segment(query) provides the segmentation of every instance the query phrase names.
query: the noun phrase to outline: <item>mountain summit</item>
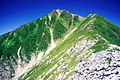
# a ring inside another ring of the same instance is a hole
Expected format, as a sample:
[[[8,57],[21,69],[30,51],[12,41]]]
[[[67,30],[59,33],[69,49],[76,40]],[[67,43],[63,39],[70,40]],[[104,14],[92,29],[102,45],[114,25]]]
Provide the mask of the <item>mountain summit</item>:
[[[94,14],[92,14],[85,18],[81,16],[74,14],[64,10],[61,10],[57,9],[44,16],[43,17],[31,22],[27,24],[25,24],[14,30],[10,32],[0,36],[0,80],[54,80],[116,80],[120,79],[120,28],[116,26],[104,18],[98,15]]]

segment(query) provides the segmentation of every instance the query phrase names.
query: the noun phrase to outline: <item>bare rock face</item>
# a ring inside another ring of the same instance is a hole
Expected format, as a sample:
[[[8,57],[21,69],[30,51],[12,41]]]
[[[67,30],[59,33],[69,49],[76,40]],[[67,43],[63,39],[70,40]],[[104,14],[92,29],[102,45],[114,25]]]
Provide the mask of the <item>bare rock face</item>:
[[[111,45],[108,47],[110,48],[103,51],[98,52],[91,55],[91,57],[89,57],[87,61],[80,61],[78,65],[77,65],[75,69],[75,73],[70,77],[69,76],[69,80],[119,80],[120,78],[120,51],[116,51],[117,48],[119,50],[120,48],[120,47],[119,47],[115,45]]]
[[[0,80],[8,80],[15,75],[12,75],[16,72],[15,71],[13,67],[12,68],[12,64],[9,60],[5,60],[5,61],[0,62]]]

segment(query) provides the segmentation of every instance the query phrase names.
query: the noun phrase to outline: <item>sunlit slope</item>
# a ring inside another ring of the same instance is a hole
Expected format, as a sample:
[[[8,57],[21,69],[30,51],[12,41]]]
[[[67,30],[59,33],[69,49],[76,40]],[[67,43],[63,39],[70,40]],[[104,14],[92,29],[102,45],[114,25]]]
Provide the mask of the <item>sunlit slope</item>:
[[[46,52],[50,43],[51,43],[51,35],[50,30],[51,30],[53,34],[53,38],[55,41],[59,39],[63,39],[67,31],[77,28],[80,24],[79,25],[79,21],[81,24],[84,19],[83,17],[73,14],[67,11],[61,10],[55,10],[50,13],[44,16],[43,17],[29,23],[21,26],[18,28],[10,32],[0,36],[0,64],[1,70],[0,74],[2,75],[0,78],[1,79],[9,79],[13,77],[16,71],[15,70],[17,67],[17,65],[21,65],[21,66],[25,63],[29,63],[29,60],[30,62],[32,56],[35,55],[37,58],[38,53],[42,52]]]
[[[78,73],[77,72],[76,69],[77,66],[77,70],[82,70],[83,68],[82,66],[79,66],[78,68],[78,64],[83,61],[87,62],[85,63],[89,62],[89,58],[91,59],[90,57],[95,54],[97,55],[98,52],[103,53],[101,54],[106,55],[111,49],[111,51],[115,52],[114,51],[112,48],[110,49],[109,48],[111,44],[119,46],[120,44],[120,28],[114,25],[107,20],[102,17],[95,14],[91,14],[93,15],[89,15],[75,31],[65,40],[61,43],[49,53],[49,54],[42,58],[42,62],[38,65],[37,65],[31,70],[19,78],[19,80],[34,80],[38,79],[49,80],[65,80],[70,79],[70,80],[74,79],[79,80],[86,80],[84,77],[83,79],[79,79],[80,75],[80,72],[77,76],[77,78],[73,75]],[[118,48],[115,49],[118,51],[120,50],[119,48]],[[102,51],[107,51],[104,53],[100,52]],[[93,78],[91,78],[87,79],[88,80]],[[110,53],[113,54],[112,52]],[[81,73],[82,74],[85,72]],[[75,77],[70,77],[73,76]],[[95,78],[98,79],[100,78]],[[107,65],[109,65],[108,63]]]

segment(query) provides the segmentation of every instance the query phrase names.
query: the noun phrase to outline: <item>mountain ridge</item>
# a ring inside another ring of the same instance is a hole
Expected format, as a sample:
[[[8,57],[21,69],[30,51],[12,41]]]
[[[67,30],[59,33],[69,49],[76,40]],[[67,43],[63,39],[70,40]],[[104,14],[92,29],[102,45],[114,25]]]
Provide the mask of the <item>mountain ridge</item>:
[[[86,19],[78,15],[73,14],[67,11],[61,10],[55,10],[50,13],[36,20],[22,26],[13,31],[1,36],[0,39],[0,52],[2,52],[2,54],[0,54],[0,60],[1,64],[0,67],[5,66],[5,68],[9,67],[11,67],[7,70],[2,67],[3,69],[1,73],[3,75],[1,79],[8,79],[12,78],[22,80],[30,79],[34,80],[39,78],[44,80],[49,79],[50,75],[54,74],[54,75],[51,80],[58,79],[59,75],[57,74],[63,74],[63,72],[67,75],[65,78],[63,77],[59,78],[61,79],[67,79],[69,76],[70,78],[73,73],[75,73],[75,69],[74,69],[81,59],[85,60],[98,52],[104,51],[108,49],[109,48],[111,44],[118,46],[120,45],[120,28],[114,25],[110,22],[102,17],[98,15],[94,14],[89,15]],[[27,63],[28,67],[24,73],[22,76],[22,74],[18,76],[13,77],[16,72],[22,69]],[[61,72],[55,68],[59,68],[64,64],[68,65],[68,70],[60,69],[65,71]],[[72,68],[72,71],[70,76],[66,73]],[[62,63],[60,64],[61,60],[57,60],[60,58],[63,59]],[[3,63],[7,64],[9,66],[6,66]],[[118,51],[119,53],[119,47],[117,47]],[[74,55],[71,58],[70,55]],[[30,64],[30,61],[32,65],[28,65]],[[11,75],[6,75],[6,74],[10,74]],[[6,60],[10,60],[10,62],[8,61]],[[111,53],[114,54],[114,52]],[[77,57],[79,58],[74,58]],[[52,60],[53,62],[50,61]],[[55,72],[57,73],[52,73]],[[86,79],[81,79],[84,80]]]

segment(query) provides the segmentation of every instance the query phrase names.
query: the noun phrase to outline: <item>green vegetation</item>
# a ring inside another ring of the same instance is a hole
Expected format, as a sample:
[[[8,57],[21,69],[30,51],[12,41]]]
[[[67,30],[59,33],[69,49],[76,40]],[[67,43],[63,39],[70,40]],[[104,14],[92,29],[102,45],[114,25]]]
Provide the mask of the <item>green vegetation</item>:
[[[20,52],[20,56],[21,60],[28,62],[31,58],[31,54],[33,53],[37,54],[38,51],[46,51],[49,43],[50,43],[51,39],[51,36],[49,28],[53,28],[53,36],[55,40],[59,39],[64,38],[64,33],[68,30],[68,26],[70,26],[68,22],[67,24],[66,21],[69,22],[71,22],[72,16],[69,12],[65,11],[62,12],[60,16],[61,17],[58,17],[58,13],[55,11],[54,11],[50,13],[51,15],[51,20],[49,21],[48,15],[45,16],[41,18],[27,24],[23,25],[12,32],[10,32],[1,36],[0,39],[0,48],[1,54],[0,52],[0,57],[3,56],[3,60],[6,59],[10,59],[10,57],[16,57],[13,59],[18,58],[17,52],[20,46],[22,47],[21,51]],[[25,56],[28,58],[24,59],[24,57]],[[45,23],[46,21],[46,25]]]
[[[120,28],[114,25],[102,17],[94,14],[89,16],[88,17],[88,18],[84,20],[79,28],[79,29],[83,29],[81,28],[83,27],[88,23],[89,23],[84,29],[84,30],[86,33],[84,34],[87,34],[93,38],[95,39],[99,39],[98,40],[97,44],[90,48],[95,50],[93,51],[96,52],[107,49],[108,47],[107,43],[108,45],[109,43],[114,44],[119,46],[120,44]],[[105,39],[100,38],[102,37]],[[91,23],[88,22],[91,21]],[[89,31],[88,29],[89,27]]]
[[[39,75],[40,76],[43,77],[44,75],[45,77],[44,80],[49,80],[48,78],[52,75],[50,74],[54,75],[56,75],[51,78],[54,80],[56,76],[62,72],[58,71],[57,71],[58,67],[62,66],[60,65],[64,64],[67,64],[68,68],[67,66],[67,69],[63,69],[62,73],[63,72],[65,73],[71,70],[70,68],[74,68],[76,64],[80,61],[75,58],[78,57],[79,57],[80,60],[82,57],[77,55],[79,55],[79,53],[72,53],[66,54],[66,50],[70,48],[72,46],[69,44],[74,44],[74,45],[79,41],[83,39],[84,37],[79,38],[81,39],[76,40],[77,37],[79,37],[79,35],[76,36],[76,32],[73,33],[73,34],[68,37],[70,38],[67,38],[64,42],[60,44],[47,55],[48,56],[50,57],[46,58],[48,57],[44,58],[44,59],[42,63],[35,67],[29,72],[28,73],[25,77],[21,76],[20,79],[20,80],[24,80],[28,78],[28,77],[33,80],[37,79]],[[45,76],[45,74],[46,73],[56,65],[57,65],[59,66],[57,67],[51,71],[50,73]],[[61,60],[63,57],[63,61],[61,62],[62,64],[60,64],[59,62],[61,57]],[[73,71],[69,74],[67,75],[72,75]],[[53,72],[56,71],[58,72],[56,73]],[[55,57],[56,56],[58,57]],[[72,56],[74,57],[71,57]]]
[[[99,40],[96,44],[97,45],[92,46],[91,49],[95,50],[93,51],[94,53],[97,52],[104,50],[106,50],[108,47],[107,42],[103,41],[105,40],[100,39]]]
[[[55,24],[55,27],[53,33],[54,40],[56,40],[62,38],[63,38],[64,34],[67,30],[58,20]]]
[[[96,19],[94,22],[93,26],[95,27],[92,27],[96,30],[98,30],[96,31],[100,33],[99,34],[111,43],[116,45],[120,45],[120,28],[114,25],[102,17],[97,15],[93,17],[97,18]]]
[[[44,52],[47,50],[48,46],[51,42],[51,36],[50,29],[54,30],[53,31],[53,39],[56,40],[60,39],[64,39],[65,33],[69,30],[76,28],[77,28],[68,38],[61,43],[55,48],[45,57],[42,58],[42,62],[38,65],[33,67],[25,76],[23,75],[18,79],[21,80],[25,80],[29,77],[29,80],[34,80],[38,78],[39,76],[45,80],[54,80],[56,76],[57,76],[61,73],[65,74],[67,72],[71,71],[64,79],[66,80],[68,77],[74,73],[74,67],[78,64],[79,60],[83,60],[91,56],[93,54],[90,52],[82,56],[79,54],[85,50],[82,50],[78,52],[71,52],[71,50],[68,54],[66,51],[72,47],[73,47],[80,41],[84,39],[97,40],[97,43],[90,48],[88,49],[92,49],[94,54],[95,53],[104,50],[108,49],[108,44],[114,44],[119,46],[120,44],[120,28],[114,25],[102,17],[94,14],[89,16],[85,19],[77,15],[74,15],[66,11],[62,11],[60,15],[57,11],[53,11],[47,15],[34,21],[24,25],[11,32],[5,34],[1,36],[0,37],[0,55],[1,61],[0,59],[1,64],[3,64],[2,62],[6,60],[14,61],[11,63],[10,61],[9,65],[10,65],[13,72],[14,72],[13,64],[17,64],[16,60],[20,57],[21,60],[29,63],[31,59],[31,55],[33,54],[37,55],[40,51]],[[62,65],[63,65],[67,68],[60,68],[60,70],[57,69]],[[21,47],[19,55],[17,54],[18,50]],[[51,68],[51,72],[47,73]],[[109,59],[108,63],[112,62]],[[51,19],[49,19],[49,16],[51,16]],[[119,49],[115,49],[113,50],[118,50],[119,52]],[[54,66],[57,65],[56,67]]]

